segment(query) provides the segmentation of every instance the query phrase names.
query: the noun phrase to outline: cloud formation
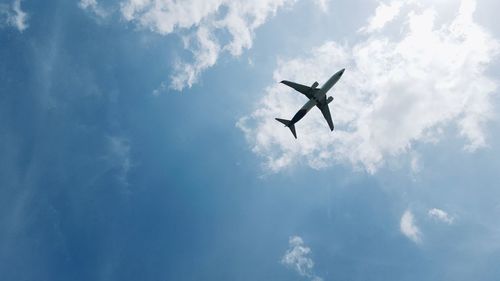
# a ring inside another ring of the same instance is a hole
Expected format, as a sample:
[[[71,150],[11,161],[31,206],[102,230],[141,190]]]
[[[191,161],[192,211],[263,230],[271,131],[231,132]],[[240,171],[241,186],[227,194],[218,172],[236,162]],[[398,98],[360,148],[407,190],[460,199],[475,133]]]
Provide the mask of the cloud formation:
[[[428,216],[438,221],[440,221],[451,225],[454,221],[454,217],[451,216],[446,212],[440,209],[435,208],[428,210]]]
[[[347,72],[329,94],[335,96],[335,100],[330,104],[336,130],[331,134],[319,111],[314,108],[296,127],[299,140],[294,140],[289,131],[273,119],[277,117],[289,119],[305,102],[304,97],[283,85],[277,83],[268,87],[253,113],[240,119],[237,125],[244,133],[254,152],[264,157],[267,170],[278,171],[297,163],[305,163],[314,168],[322,168],[337,163],[346,163],[373,173],[388,159],[412,152],[412,147],[416,142],[433,143],[442,139],[444,128],[458,128],[457,133],[466,140],[465,149],[471,151],[484,146],[486,142],[484,129],[485,125],[493,116],[491,97],[498,83],[487,76],[486,70],[499,53],[499,41],[473,20],[476,2],[472,0],[461,0],[456,16],[448,21],[440,18],[428,1],[418,0],[398,1],[388,5],[381,3],[374,18],[363,28],[362,39],[351,45],[329,41],[314,49],[306,56],[279,61],[273,77],[277,81],[285,79],[309,85],[317,79],[323,83],[336,71],[345,67]],[[402,25],[397,34],[381,32],[392,25]],[[388,7],[392,7],[390,12],[381,13]],[[407,13],[403,15],[401,6]]]
[[[103,8],[99,6],[97,0],[80,0],[80,1],[78,4],[79,7],[84,10],[87,10],[102,18],[107,16],[108,12]]]
[[[375,14],[370,18],[367,26],[361,28],[360,31],[369,33],[381,30],[385,25],[393,20],[400,12],[400,10],[403,5],[403,1],[394,1],[389,4],[385,4],[382,1],[376,9]]]
[[[316,276],[313,272],[314,262],[309,256],[311,252],[310,248],[304,245],[302,238],[298,236],[293,236],[289,238],[289,248],[281,259],[281,263],[286,266],[293,269],[300,275],[308,278],[313,281],[322,281],[322,278]]]
[[[422,241],[421,236],[422,238],[422,234],[419,228],[416,226],[413,214],[410,210],[406,210],[402,216],[400,222],[400,229],[401,233],[402,233],[411,240],[416,243],[420,243]]]
[[[161,0],[126,0],[121,3],[121,13],[126,21],[133,22],[142,27],[163,35],[174,33],[180,33],[183,38],[185,48],[192,53],[192,62],[180,61],[175,64],[175,72],[171,78],[170,88],[181,90],[186,87],[191,87],[197,80],[201,72],[215,65],[221,53],[228,53],[233,56],[240,56],[243,51],[252,47],[254,31],[271,17],[281,8],[292,5],[299,0],[259,0],[255,1],[237,0],[187,0],[183,1]],[[314,0],[322,9],[326,9],[327,0]]]
[[[29,15],[21,9],[21,0],[14,0],[10,6],[5,4],[0,4],[0,27],[5,25],[10,26],[16,28],[20,32],[22,32],[28,28],[27,20]]]

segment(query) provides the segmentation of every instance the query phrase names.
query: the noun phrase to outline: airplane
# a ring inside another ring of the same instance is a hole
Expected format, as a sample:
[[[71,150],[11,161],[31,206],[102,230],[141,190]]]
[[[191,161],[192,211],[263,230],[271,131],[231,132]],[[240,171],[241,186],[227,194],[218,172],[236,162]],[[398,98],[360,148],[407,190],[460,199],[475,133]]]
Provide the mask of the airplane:
[[[333,97],[331,96],[327,98],[326,93],[339,81],[345,70],[344,68],[333,75],[321,88],[316,88],[319,84],[318,82],[314,82],[311,87],[288,81],[284,80],[280,82],[286,85],[305,95],[309,100],[293,117],[291,120],[276,118],[275,119],[289,128],[296,139],[297,139],[295,124],[300,120],[315,106],[319,108],[327,122],[332,132],[334,129],[334,125],[331,116],[328,104],[333,101]]]

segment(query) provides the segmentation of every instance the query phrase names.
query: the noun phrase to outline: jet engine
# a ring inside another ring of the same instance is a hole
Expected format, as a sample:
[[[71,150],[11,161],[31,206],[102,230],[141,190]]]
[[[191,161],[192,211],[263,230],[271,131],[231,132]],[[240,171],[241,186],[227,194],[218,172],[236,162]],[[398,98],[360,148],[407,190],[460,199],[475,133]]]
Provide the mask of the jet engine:
[[[311,87],[313,89],[315,89],[319,84],[317,81],[313,83]]]
[[[327,104],[331,103],[334,99],[331,95],[329,98],[328,96],[327,103]]]

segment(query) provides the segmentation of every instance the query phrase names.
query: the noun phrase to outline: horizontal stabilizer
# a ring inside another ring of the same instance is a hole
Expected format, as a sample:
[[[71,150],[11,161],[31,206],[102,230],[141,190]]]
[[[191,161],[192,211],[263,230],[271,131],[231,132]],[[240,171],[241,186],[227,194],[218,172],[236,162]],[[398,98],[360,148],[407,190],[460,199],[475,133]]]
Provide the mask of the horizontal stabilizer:
[[[297,139],[297,137],[295,127],[293,123],[289,120],[277,118],[274,118],[278,121],[283,124],[290,129],[295,138]]]
[[[283,124],[287,127],[288,127],[291,122],[290,121],[285,119],[275,118],[275,119]]]

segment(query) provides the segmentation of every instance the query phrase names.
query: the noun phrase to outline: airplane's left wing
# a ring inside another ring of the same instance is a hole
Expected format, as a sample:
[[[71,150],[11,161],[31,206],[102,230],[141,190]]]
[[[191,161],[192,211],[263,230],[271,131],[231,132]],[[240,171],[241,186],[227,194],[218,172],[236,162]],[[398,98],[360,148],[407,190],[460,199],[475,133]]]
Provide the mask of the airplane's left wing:
[[[303,94],[308,98],[310,99],[313,98],[313,92],[311,87],[299,84],[294,82],[284,80],[280,82],[290,87]]]
[[[334,130],[334,126],[330,112],[329,108],[328,103],[324,102],[326,103],[319,104],[317,105],[320,110],[322,113],[329,126],[332,132]]]

